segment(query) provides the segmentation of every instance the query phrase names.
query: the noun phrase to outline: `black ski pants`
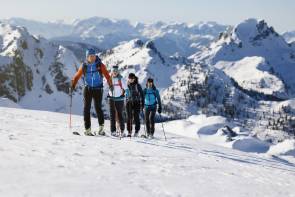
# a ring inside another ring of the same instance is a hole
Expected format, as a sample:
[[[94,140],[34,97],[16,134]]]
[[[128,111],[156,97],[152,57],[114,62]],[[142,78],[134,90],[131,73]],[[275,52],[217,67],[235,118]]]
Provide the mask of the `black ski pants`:
[[[117,101],[111,98],[109,98],[110,117],[110,128],[111,132],[116,132],[116,120],[117,120],[120,126],[120,131],[123,132],[125,128],[125,125],[123,115],[124,105],[124,101],[122,100]]]
[[[83,93],[84,109],[84,123],[85,129],[89,129],[91,126],[91,117],[90,113],[92,100],[94,101],[94,105],[98,120],[99,125],[104,125],[104,116],[102,108],[102,102],[103,92],[103,88],[91,88],[87,86],[84,89]]]
[[[127,101],[126,105],[127,115],[127,129],[129,134],[133,134],[132,133],[133,122],[135,125],[135,132],[138,133],[140,129],[140,107],[141,109],[140,101]]]
[[[155,121],[156,107],[146,107],[145,110],[145,118],[147,133],[149,135],[154,135],[155,127]]]

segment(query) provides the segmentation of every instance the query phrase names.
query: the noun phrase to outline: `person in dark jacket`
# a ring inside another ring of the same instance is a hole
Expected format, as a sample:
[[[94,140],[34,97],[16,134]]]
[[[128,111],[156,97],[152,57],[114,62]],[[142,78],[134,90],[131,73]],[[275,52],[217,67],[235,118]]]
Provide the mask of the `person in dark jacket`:
[[[101,61],[97,55],[94,49],[88,49],[86,52],[86,62],[82,63],[82,64],[72,80],[71,87],[72,92],[75,88],[79,80],[83,75],[84,83],[83,97],[84,105],[84,117],[85,135],[93,136],[93,133],[91,131],[91,125],[90,112],[92,100],[94,100],[94,105],[97,115],[99,124],[99,128],[97,134],[101,135],[105,135],[104,128],[104,116],[102,108],[103,88],[103,77],[106,77],[110,89],[113,89],[111,78],[105,66]]]
[[[162,108],[160,96],[159,92],[155,86],[154,84],[154,80],[151,78],[150,77],[147,81],[146,87],[143,92],[144,96],[144,108],[145,120],[148,138],[152,139],[154,135],[155,127],[155,116],[157,110],[160,115],[162,111]]]
[[[137,137],[140,129],[140,112],[144,107],[144,98],[143,91],[141,86],[138,82],[138,79],[134,73],[130,73],[128,77],[127,89],[125,94],[126,98],[127,121],[128,138],[132,136],[132,132],[133,122],[135,123],[135,130],[134,137]]]

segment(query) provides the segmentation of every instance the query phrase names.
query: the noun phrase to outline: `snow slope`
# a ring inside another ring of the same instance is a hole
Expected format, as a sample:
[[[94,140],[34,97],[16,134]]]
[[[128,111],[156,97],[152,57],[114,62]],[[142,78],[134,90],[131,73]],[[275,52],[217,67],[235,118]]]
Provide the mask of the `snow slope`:
[[[179,120],[168,122],[165,127],[168,132],[183,136],[201,140],[209,143],[245,152],[264,153],[268,153],[269,149],[272,148],[270,144],[251,136],[240,127],[236,126],[229,122],[223,117],[219,116],[215,116],[207,117],[204,115],[195,115],[183,120]],[[289,151],[293,150],[295,147],[290,148],[289,146]],[[232,127],[231,133],[229,129]]]
[[[275,155],[289,155],[294,157],[295,155],[295,141],[293,140],[286,140],[270,148],[270,151],[269,149],[268,154]]]
[[[0,98],[0,107],[16,108],[21,108],[19,105],[10,100],[6,98]]]
[[[68,128],[68,116],[64,114],[8,108],[0,108],[0,124],[6,126],[0,128],[0,196],[114,196],[223,196],[295,196],[295,174],[294,159],[285,160],[284,157],[272,157],[250,153],[245,153],[204,143],[198,140],[194,140],[172,134],[167,134],[168,142],[163,141],[160,125],[157,125],[156,134],[158,140],[130,139],[125,138],[121,140],[104,137],[95,137],[75,136],[71,134]],[[73,116],[74,130],[81,130],[82,117]]]
[[[282,97],[286,97],[285,93],[286,91],[283,82],[276,76],[269,73],[270,67],[266,63],[264,58],[260,57],[246,57],[241,60],[233,63],[220,61],[215,66],[220,69],[224,71],[227,75],[234,79],[241,87],[248,90],[252,90],[257,92],[261,92],[267,95],[277,95]]]

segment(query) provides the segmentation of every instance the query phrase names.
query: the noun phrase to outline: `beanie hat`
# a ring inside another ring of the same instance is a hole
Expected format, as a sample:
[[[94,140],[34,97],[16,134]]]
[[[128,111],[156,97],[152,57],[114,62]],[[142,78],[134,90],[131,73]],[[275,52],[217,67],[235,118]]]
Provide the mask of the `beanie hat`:
[[[86,51],[86,57],[87,59],[89,55],[96,55],[96,53],[94,49],[92,48],[88,49]]]

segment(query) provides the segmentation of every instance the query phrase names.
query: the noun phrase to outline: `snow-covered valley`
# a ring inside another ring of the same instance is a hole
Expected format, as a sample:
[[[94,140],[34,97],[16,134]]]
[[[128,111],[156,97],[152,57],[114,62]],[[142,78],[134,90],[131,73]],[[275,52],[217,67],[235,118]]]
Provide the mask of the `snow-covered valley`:
[[[0,107],[0,126],[0,192],[1,196],[136,196],[283,196],[295,196],[294,184],[295,166],[295,161],[293,157],[288,156],[251,153],[246,153],[210,144],[199,139],[194,139],[174,134],[179,132],[181,124],[174,122],[174,129],[165,122],[164,126],[167,131],[167,141],[164,140],[160,124],[156,124],[156,140],[147,140],[139,138],[123,138],[122,140],[106,137],[73,136],[68,126],[68,114]],[[73,130],[81,130],[82,116],[73,116]],[[200,125],[203,124],[200,119],[190,119]],[[97,125],[96,120],[92,119],[94,130]],[[215,118],[212,123],[221,121]],[[109,126],[107,121],[106,129]]]

